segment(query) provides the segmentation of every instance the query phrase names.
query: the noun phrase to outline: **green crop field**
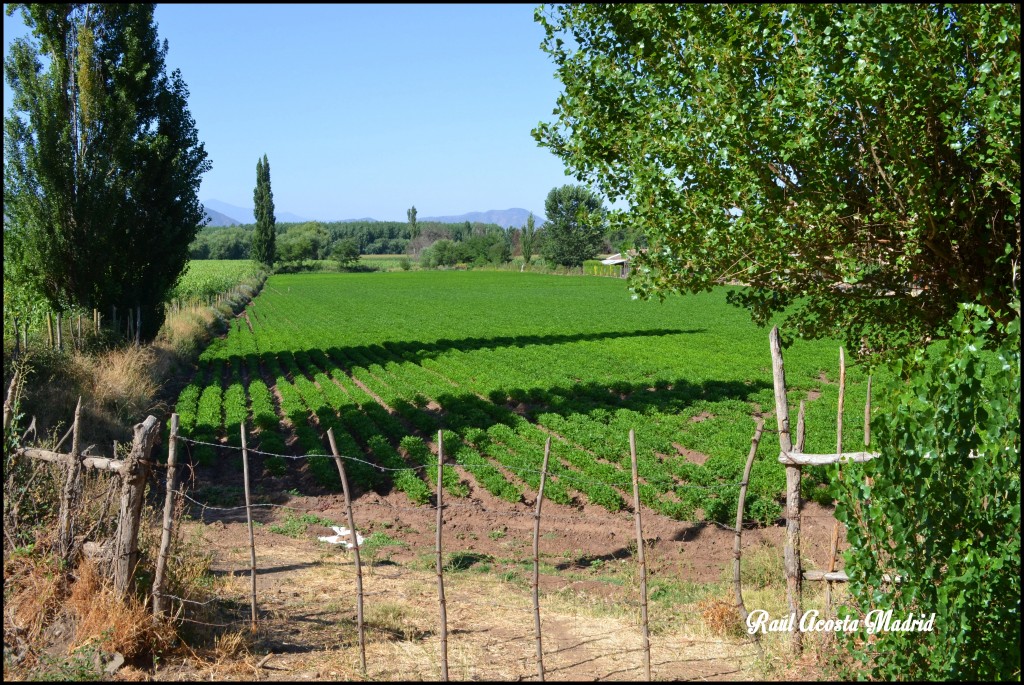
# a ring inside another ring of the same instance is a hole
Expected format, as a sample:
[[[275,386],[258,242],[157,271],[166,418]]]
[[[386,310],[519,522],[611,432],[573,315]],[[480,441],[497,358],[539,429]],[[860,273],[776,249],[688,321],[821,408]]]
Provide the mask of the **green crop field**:
[[[249,260],[192,260],[171,296],[183,300],[201,300],[226,292],[244,280],[257,277],[261,266]]]
[[[444,485],[455,497],[468,495],[467,480],[512,503],[537,490],[545,438],[553,436],[546,497],[558,503],[596,503],[615,512],[632,499],[628,431],[636,429],[642,502],[673,519],[731,521],[757,413],[774,409],[768,331],[752,325],[746,312],[725,304],[727,289],[655,302],[632,300],[623,280],[594,277],[566,277],[504,272],[396,272],[395,273],[274,275],[226,336],[213,342],[200,359],[198,373],[176,402],[183,436],[238,445],[239,423],[246,420],[252,446],[277,454],[322,454],[328,451],[326,431],[333,427],[340,453],[395,470],[381,471],[359,461],[350,462],[347,473],[360,489],[397,487],[417,503],[427,502],[436,477],[436,457],[429,448],[443,428],[446,455],[463,468],[445,467]],[[808,398],[806,451],[824,453],[836,450],[838,344],[797,340],[784,352],[793,426],[800,400]],[[751,477],[747,516],[767,523],[778,518],[785,477],[774,433],[765,433]],[[848,368],[844,423],[844,451],[862,449],[866,376],[857,368]],[[333,463],[323,456],[307,460],[309,472],[326,487],[341,488]],[[805,469],[805,495],[826,501],[825,469]],[[193,453],[201,463],[238,456],[226,449]],[[303,464],[275,458],[267,466],[278,471]],[[765,428],[776,427],[771,414]]]
[[[404,255],[397,254],[395,255],[360,255],[359,264],[374,267],[381,270],[396,270],[400,269],[403,260],[408,261],[410,265],[415,265],[418,260]]]

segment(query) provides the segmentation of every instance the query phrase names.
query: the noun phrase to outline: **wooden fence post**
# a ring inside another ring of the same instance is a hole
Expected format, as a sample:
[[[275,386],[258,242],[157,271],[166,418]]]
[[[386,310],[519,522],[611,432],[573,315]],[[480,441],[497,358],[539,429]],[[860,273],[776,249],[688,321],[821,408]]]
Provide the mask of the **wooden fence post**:
[[[843,418],[845,391],[845,382],[846,376],[844,350],[840,346],[839,351],[839,390],[837,414],[837,455],[842,455]],[[834,572],[835,570],[840,523],[836,520],[831,534],[828,572]],[[825,600],[825,611],[827,617],[831,613],[833,585],[832,581],[826,581]],[[842,463],[837,464],[837,479],[842,480]]]
[[[870,424],[871,402],[871,384],[872,378],[870,374],[867,383],[867,391],[864,415],[864,441],[865,451],[869,447],[870,441]]]
[[[145,487],[148,470],[146,462],[154,445],[159,437],[159,421],[151,414],[141,423],[135,425],[132,449],[124,461],[121,471],[122,485],[119,517],[113,552],[113,574],[115,593],[123,599],[131,588],[138,559],[137,542]]]
[[[748,615],[742,596],[741,583],[741,543],[743,514],[750,473],[763,431],[764,419],[758,418],[755,432],[752,438],[751,445],[740,486],[736,519],[734,550],[734,587],[736,596],[737,606],[740,612],[741,620],[746,623]],[[755,639],[759,639],[759,633],[755,632]]]
[[[13,422],[14,412],[14,406],[17,402],[18,392],[18,385],[20,378],[20,369],[16,369],[10,384],[5,398],[3,412],[3,429],[5,434]]]
[[[442,502],[443,450],[442,430],[438,430],[438,462],[436,503],[437,507],[436,528],[436,570],[438,581],[438,590],[440,613],[440,621],[441,677],[442,681],[448,681],[447,634],[447,622],[443,578],[442,539],[442,516],[443,506]]]
[[[638,472],[634,430],[630,428],[629,437],[629,443],[631,456],[635,517],[635,523],[637,540],[638,560],[640,570],[641,614],[644,660],[645,680],[651,681],[651,668],[646,579],[646,565],[642,533],[641,512],[641,504],[639,495]]]
[[[57,311],[55,316],[56,320],[55,323],[57,347],[58,351],[63,351],[63,317],[61,311]]]
[[[802,650],[802,636],[799,627],[801,612],[802,577],[800,555],[800,493],[801,467],[797,464],[786,464],[787,500],[786,508],[787,528],[784,556],[785,569],[787,577],[787,597],[792,628],[791,647],[794,653],[799,654]],[[772,361],[774,390],[780,447],[781,451],[787,453],[792,451],[784,367],[779,330],[775,325],[770,334],[770,346]]]
[[[246,507],[247,524],[249,537],[250,551],[251,585],[251,628],[255,631],[257,627],[256,584],[256,561],[255,554],[254,533],[251,512],[251,505],[249,481],[249,472],[247,454],[247,447],[245,423],[241,423],[240,430],[243,464],[244,491]]]
[[[76,551],[75,540],[75,523],[78,501],[81,495],[81,474],[82,466],[79,457],[79,432],[81,405],[81,397],[79,397],[75,411],[72,429],[72,437],[71,458],[61,496],[58,523],[58,544],[61,558],[70,566]]]
[[[177,413],[172,413],[168,450],[166,493],[165,498],[161,538],[154,578],[153,591],[152,589],[154,618],[158,619],[166,614],[168,605],[164,592],[168,555],[172,537],[176,465],[177,439],[179,424],[179,417]]]
[[[801,399],[799,408],[797,426],[797,438],[795,448],[795,452],[803,452],[805,441],[805,401]]]
[[[358,535],[357,534],[352,510],[350,494],[343,462],[338,452],[332,427],[327,432],[330,445],[342,484],[349,527],[351,532],[356,574],[357,596],[357,623],[359,639],[361,672],[366,677],[366,666],[365,643],[363,603],[363,589]]]
[[[551,439],[549,435],[546,441],[541,476],[537,498],[533,542],[534,565],[533,576],[533,602],[535,625],[538,674],[541,682],[545,680],[543,657],[541,625],[539,601],[539,537],[542,503],[550,452]]]

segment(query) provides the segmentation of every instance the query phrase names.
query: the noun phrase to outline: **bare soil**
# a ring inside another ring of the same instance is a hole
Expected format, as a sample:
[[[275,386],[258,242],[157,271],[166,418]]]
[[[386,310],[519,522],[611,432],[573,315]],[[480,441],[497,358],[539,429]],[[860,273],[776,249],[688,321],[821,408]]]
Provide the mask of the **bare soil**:
[[[304,514],[348,526],[342,495],[293,496],[283,493],[286,483],[302,484],[291,492],[316,491],[302,475],[275,480],[265,474],[253,488],[280,506],[254,508],[259,629],[247,634],[250,584],[248,538],[244,509],[191,508],[194,521],[185,524],[211,554],[230,622],[223,630],[244,633],[244,646],[225,658],[165,664],[149,677],[159,680],[227,679],[252,680],[440,680],[437,576],[435,571],[436,509],[413,506],[401,492],[359,494],[353,504],[354,521],[364,536],[381,531],[402,544],[362,558],[366,626],[366,676],[360,672],[356,624],[355,564],[352,554],[316,539],[334,532],[321,524],[308,525],[297,539],[272,531],[271,527]],[[595,506],[570,507],[544,502],[541,522],[539,587],[546,677],[552,680],[643,680],[635,526],[631,511],[614,514]],[[526,501],[513,505],[491,496],[463,473],[472,488],[469,498],[447,498],[441,537],[448,568],[444,576],[448,625],[449,677],[461,680],[517,680],[538,678],[531,594],[534,494],[526,493]],[[744,680],[765,677],[756,665],[757,649],[745,636],[714,633],[690,606],[650,601],[652,670],[654,679]],[[642,515],[650,592],[660,584],[717,584],[731,579],[735,531],[720,524],[676,522],[643,508]],[[807,568],[826,568],[834,519],[829,508],[806,502],[803,508],[801,553]],[[782,551],[784,525],[743,531],[744,551],[767,545]],[[216,478],[223,487],[241,489],[241,473],[222,468]],[[812,665],[786,677],[819,678]]]

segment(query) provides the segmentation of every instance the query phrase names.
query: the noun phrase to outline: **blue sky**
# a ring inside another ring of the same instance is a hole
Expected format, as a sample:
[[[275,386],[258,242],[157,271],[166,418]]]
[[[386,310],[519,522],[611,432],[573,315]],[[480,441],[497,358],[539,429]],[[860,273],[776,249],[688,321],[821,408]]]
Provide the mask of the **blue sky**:
[[[535,5],[165,5],[158,5],[155,14],[160,38],[168,41],[167,69],[179,68],[190,91],[189,106],[213,166],[203,179],[199,197],[251,208],[257,160],[267,153],[276,209],[313,219],[330,220],[368,217],[405,222],[407,208],[415,204],[420,217],[519,207],[543,214],[544,199],[551,188],[574,182],[559,159],[536,143],[529,131],[541,121],[550,121],[561,85],[554,76],[554,65],[539,46],[544,32],[533,19]],[[27,32],[19,13],[4,19],[5,57],[10,40]],[[5,81],[5,104],[11,97]]]

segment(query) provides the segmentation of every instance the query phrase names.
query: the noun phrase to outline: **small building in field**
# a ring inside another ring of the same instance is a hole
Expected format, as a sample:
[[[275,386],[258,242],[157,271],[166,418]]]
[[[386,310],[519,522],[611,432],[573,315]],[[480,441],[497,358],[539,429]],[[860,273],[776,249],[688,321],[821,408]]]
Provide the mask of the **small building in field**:
[[[601,260],[601,264],[606,266],[617,267],[618,272],[616,275],[622,278],[629,276],[630,263],[629,256],[617,253],[607,258],[608,259]]]
[[[583,265],[585,275],[591,275],[608,276],[624,278],[629,275],[630,263],[630,256],[617,253],[602,260],[586,260]]]

